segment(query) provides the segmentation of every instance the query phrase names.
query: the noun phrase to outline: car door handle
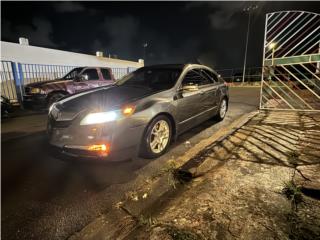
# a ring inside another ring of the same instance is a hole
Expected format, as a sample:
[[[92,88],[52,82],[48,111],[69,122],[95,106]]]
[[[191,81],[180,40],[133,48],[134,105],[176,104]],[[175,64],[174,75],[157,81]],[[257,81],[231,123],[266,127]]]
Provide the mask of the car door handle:
[[[200,91],[200,95],[203,95],[205,92],[204,91]]]

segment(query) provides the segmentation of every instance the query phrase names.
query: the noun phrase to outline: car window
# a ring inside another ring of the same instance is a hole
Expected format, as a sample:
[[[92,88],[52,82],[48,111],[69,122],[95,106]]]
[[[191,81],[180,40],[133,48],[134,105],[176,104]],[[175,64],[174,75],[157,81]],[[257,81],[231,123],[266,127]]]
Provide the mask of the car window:
[[[75,68],[69,72],[63,77],[62,78],[62,79],[67,80],[73,79],[84,69],[82,68]]]
[[[182,85],[197,85],[199,86],[209,84],[211,83],[209,79],[207,78],[202,74],[200,69],[192,69],[186,74],[183,80]]]
[[[121,79],[117,81],[117,85],[121,85],[141,87],[148,88],[155,91],[160,91],[169,89],[173,87],[181,73],[181,69],[172,69],[160,68],[162,69],[144,67],[126,75]]]
[[[109,69],[101,69],[101,73],[102,73],[104,79],[107,80],[111,80],[111,75]]]
[[[98,74],[96,69],[87,69],[83,71],[82,74],[83,75],[87,75],[88,77],[89,82],[91,80],[98,80],[99,78]]]
[[[210,71],[206,69],[203,69],[202,72],[205,77],[211,82],[209,83],[216,83],[218,82],[218,78],[217,75]]]

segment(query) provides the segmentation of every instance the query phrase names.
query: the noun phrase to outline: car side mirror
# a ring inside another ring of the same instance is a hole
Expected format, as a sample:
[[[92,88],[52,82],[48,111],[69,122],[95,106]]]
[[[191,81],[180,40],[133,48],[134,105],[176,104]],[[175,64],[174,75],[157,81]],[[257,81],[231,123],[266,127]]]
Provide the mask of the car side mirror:
[[[189,92],[198,91],[199,89],[198,85],[185,85],[182,87],[182,91],[185,92]]]

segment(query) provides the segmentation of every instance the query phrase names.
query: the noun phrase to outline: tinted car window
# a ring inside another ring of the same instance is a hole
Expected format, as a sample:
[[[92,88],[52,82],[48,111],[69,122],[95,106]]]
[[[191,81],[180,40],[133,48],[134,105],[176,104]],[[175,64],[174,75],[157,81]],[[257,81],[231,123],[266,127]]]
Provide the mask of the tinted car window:
[[[99,78],[98,74],[96,69],[86,69],[82,74],[82,75],[86,75],[88,76],[88,80],[98,80]]]
[[[185,85],[197,85],[199,86],[209,84],[211,83],[209,79],[203,76],[200,69],[194,69],[187,72],[187,73],[183,80],[182,84]]]
[[[164,69],[142,68],[125,76],[117,82],[117,85],[123,85],[132,86],[145,87],[149,88],[153,90],[157,90],[159,91],[169,89],[173,87],[181,73],[181,69]]]
[[[111,75],[109,70],[107,69],[101,69],[101,73],[102,73],[104,79],[107,80],[111,80]]]
[[[208,69],[203,69],[202,72],[205,77],[212,83],[216,83],[218,82],[218,78],[216,74],[211,71],[207,70]]]

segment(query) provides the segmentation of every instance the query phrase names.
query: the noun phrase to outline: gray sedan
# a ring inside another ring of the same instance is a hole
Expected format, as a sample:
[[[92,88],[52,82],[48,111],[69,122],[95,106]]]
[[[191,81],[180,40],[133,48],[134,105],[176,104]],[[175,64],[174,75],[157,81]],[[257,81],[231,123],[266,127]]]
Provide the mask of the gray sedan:
[[[111,86],[98,88],[66,97],[51,106],[48,116],[48,128],[49,142],[64,154],[77,157],[96,158],[103,160],[125,160],[139,155],[146,158],[155,158],[166,152],[171,142],[180,134],[208,119],[214,117],[221,120],[225,117],[228,106],[228,88],[223,80],[217,73],[207,66],[191,64],[179,65],[155,65],[141,68],[127,75]]]

